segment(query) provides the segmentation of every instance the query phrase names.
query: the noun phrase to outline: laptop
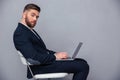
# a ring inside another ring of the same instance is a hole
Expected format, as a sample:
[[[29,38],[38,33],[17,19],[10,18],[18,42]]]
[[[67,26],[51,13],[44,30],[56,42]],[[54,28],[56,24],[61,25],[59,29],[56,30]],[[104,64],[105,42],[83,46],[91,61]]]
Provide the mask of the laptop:
[[[83,43],[81,42],[79,42],[79,43],[72,56],[73,57],[69,57],[66,59],[62,59],[59,61],[63,60],[61,61],[66,60],[74,60],[76,57]]]

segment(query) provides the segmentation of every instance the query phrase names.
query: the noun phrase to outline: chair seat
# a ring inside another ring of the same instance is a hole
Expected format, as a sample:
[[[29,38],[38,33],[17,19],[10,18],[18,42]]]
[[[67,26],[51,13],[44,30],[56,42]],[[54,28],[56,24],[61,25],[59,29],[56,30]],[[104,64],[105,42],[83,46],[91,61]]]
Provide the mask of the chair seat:
[[[64,77],[68,75],[68,73],[47,73],[43,74],[38,74],[34,75],[34,78],[39,79],[52,78],[59,78]]]

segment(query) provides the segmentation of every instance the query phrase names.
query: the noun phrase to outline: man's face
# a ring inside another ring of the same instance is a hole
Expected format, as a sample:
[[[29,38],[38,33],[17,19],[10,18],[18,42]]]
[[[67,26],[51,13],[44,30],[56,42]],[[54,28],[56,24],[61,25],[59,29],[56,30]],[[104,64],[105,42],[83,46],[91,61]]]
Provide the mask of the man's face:
[[[37,10],[31,9],[24,12],[24,17],[26,25],[30,27],[30,28],[34,28],[34,27],[36,24],[39,17],[39,12]]]

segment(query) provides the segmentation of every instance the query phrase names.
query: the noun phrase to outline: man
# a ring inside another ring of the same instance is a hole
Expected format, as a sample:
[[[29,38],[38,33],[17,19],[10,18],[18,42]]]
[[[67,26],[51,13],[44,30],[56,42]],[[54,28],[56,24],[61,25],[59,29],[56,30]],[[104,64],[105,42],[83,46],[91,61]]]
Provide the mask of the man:
[[[23,12],[21,21],[19,22],[17,27],[14,33],[14,37],[13,38],[16,49],[20,51],[23,55],[30,63],[36,64],[38,65],[30,66],[34,74],[46,73],[61,72],[74,73],[73,80],[86,80],[87,76],[89,72],[89,67],[86,61],[82,59],[77,59],[73,60],[63,61],[60,59],[64,59],[68,58],[68,54],[65,52],[55,52],[51,50],[47,49],[42,39],[41,38],[34,29],[33,29],[36,24],[39,17],[39,14],[41,10],[40,7],[35,4],[27,4],[24,9]],[[29,71],[27,77],[30,78],[32,77]]]

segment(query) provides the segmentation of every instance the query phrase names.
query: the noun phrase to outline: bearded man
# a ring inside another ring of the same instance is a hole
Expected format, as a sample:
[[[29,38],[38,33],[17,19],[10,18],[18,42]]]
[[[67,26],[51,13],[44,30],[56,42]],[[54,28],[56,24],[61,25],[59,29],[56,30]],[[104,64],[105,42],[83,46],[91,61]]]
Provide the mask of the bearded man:
[[[44,42],[35,30],[33,29],[35,26],[39,17],[40,12],[41,10],[39,6],[35,4],[31,3],[33,4],[27,4],[24,8],[21,21],[19,22],[17,27],[14,33],[13,39],[14,43],[16,49],[20,51],[26,59],[27,61],[33,64],[37,64],[38,65],[33,65],[29,67],[33,70],[33,74],[47,73],[64,72],[69,73],[73,73],[73,80],[86,80],[89,72],[89,66],[85,60],[81,59],[68,60],[64,61],[61,59],[65,59],[69,57],[67,52],[56,52],[52,50],[47,49],[45,44]],[[27,78],[32,78],[32,77],[29,70],[28,70]]]

